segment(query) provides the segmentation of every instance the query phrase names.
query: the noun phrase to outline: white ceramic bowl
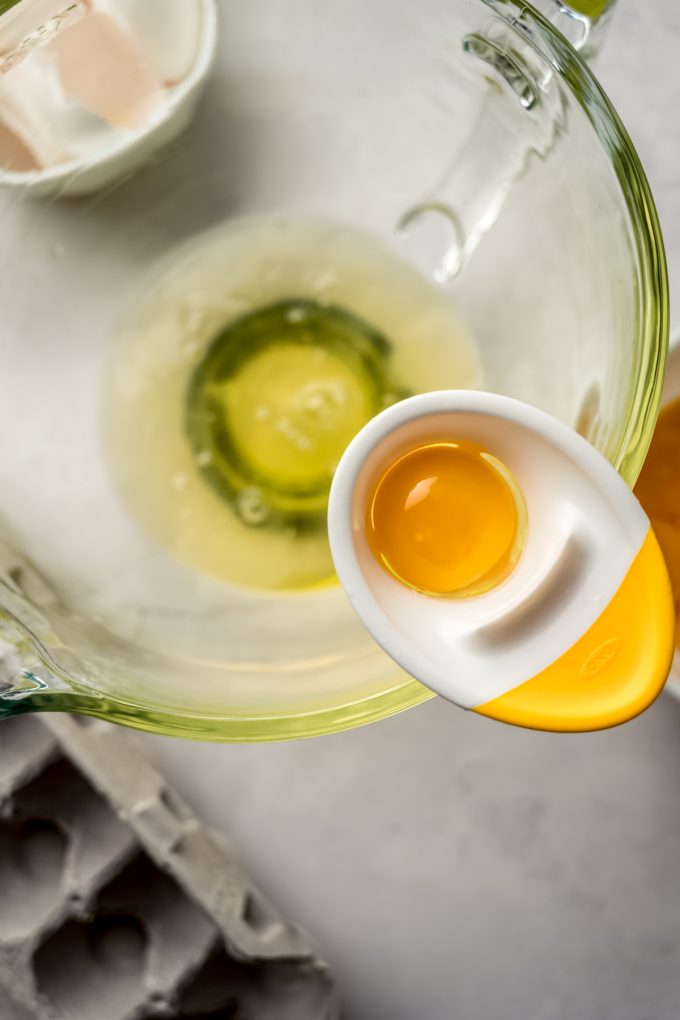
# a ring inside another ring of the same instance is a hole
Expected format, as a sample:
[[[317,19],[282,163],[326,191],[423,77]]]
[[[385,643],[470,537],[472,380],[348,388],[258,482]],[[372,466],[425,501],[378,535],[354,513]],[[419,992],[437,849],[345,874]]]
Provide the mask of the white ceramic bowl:
[[[201,20],[199,40],[192,68],[175,86],[168,90],[165,100],[152,120],[140,130],[125,132],[112,132],[111,140],[98,147],[94,156],[90,153],[39,170],[0,172],[0,186],[10,189],[17,189],[36,197],[55,196],[64,197],[90,194],[130,174],[147,162],[152,154],[172,141],[187,127],[193,116],[215,56],[217,37],[217,16],[215,0],[186,0],[198,4]]]

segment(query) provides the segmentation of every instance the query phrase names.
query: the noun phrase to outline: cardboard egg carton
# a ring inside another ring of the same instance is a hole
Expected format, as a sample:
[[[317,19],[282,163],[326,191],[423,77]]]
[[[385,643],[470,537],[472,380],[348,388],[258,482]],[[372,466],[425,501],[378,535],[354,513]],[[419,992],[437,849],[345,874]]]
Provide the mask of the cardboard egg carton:
[[[59,715],[40,717],[25,715],[0,722],[0,1020],[150,1020],[162,1017],[189,1020],[337,1020],[340,1013],[333,982],[306,936],[279,915],[247,878],[222,839],[200,825],[123,732],[100,722]]]

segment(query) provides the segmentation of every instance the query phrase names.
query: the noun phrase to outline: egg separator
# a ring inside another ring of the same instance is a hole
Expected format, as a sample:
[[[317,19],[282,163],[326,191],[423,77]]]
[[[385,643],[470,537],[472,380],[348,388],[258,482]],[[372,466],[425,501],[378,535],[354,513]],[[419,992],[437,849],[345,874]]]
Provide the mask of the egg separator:
[[[624,481],[599,452],[571,428],[534,407],[500,395],[474,391],[443,391],[414,396],[389,408],[370,421],[349,444],[336,471],[330,494],[328,520],[330,544],[337,575],[354,609],[376,641],[400,667],[434,691],[462,707],[508,723],[553,731],[586,731],[623,723],[645,709],[660,691],[670,670],[674,640],[674,608],[666,566],[647,517]]]

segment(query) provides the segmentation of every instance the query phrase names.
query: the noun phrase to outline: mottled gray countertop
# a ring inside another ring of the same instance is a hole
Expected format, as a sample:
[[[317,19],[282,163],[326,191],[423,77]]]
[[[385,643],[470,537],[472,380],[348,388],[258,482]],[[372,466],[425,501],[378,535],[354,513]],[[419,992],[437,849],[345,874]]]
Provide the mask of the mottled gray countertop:
[[[511,729],[458,710],[439,700],[370,728],[313,741],[262,746],[212,746],[142,738],[172,780],[206,821],[228,832],[254,876],[290,914],[313,932],[339,978],[349,1020],[677,1020],[680,1015],[680,706],[665,694],[644,717],[616,731],[566,738]],[[680,299],[680,5],[674,0],[621,0],[597,69],[638,147],[657,199],[667,243],[672,292]]]

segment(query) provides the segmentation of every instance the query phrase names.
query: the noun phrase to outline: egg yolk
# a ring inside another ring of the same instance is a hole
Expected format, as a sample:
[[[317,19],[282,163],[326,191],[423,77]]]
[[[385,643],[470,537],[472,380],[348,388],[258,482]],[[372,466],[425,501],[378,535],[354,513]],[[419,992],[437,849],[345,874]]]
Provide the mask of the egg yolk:
[[[381,564],[405,585],[428,594],[464,597],[479,594],[498,585],[510,574],[522,551],[526,528],[526,511],[521,493],[510,472],[490,454],[474,444],[462,441],[426,445],[406,453],[388,468],[377,484],[367,506],[366,531],[372,551]]]

